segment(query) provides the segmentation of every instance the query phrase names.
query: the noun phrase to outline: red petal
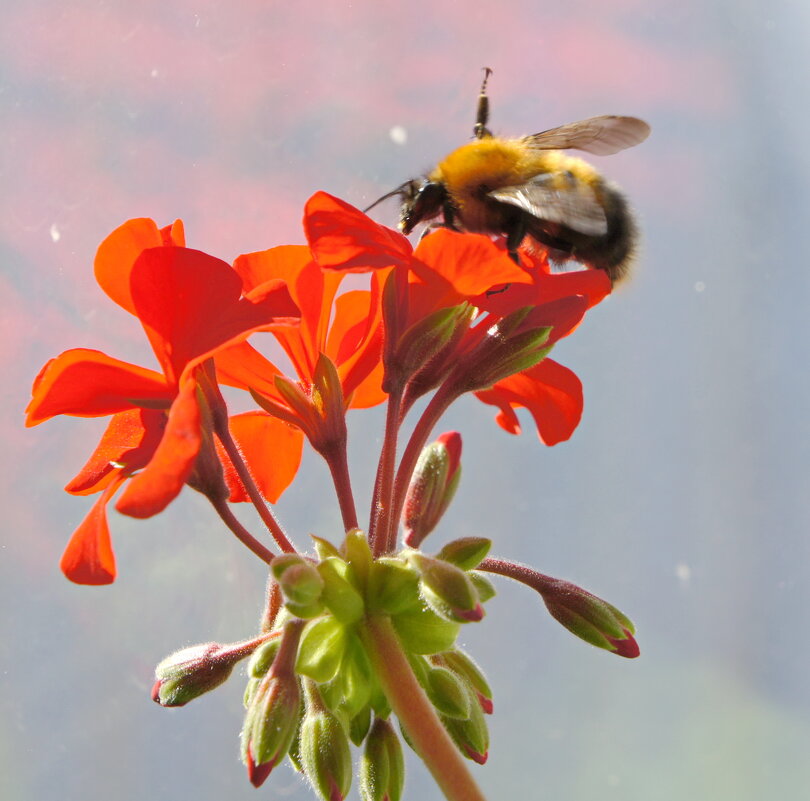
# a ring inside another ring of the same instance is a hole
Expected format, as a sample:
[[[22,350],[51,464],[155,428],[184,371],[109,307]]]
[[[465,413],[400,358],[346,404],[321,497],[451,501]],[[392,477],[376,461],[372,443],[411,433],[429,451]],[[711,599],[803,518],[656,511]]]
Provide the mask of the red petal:
[[[103,585],[112,583],[116,576],[115,560],[106,515],[106,506],[109,500],[125,477],[120,471],[101,495],[85,518],[72,535],[60,561],[60,566],[65,576],[75,583],[89,585]]]
[[[26,426],[32,426],[59,414],[86,417],[102,416],[130,409],[145,402],[155,406],[167,406],[173,394],[160,374],[108,356],[100,351],[85,349],[73,349],[63,353],[46,364],[34,383],[32,399],[27,408]]]
[[[304,436],[302,431],[263,412],[256,411],[233,416],[229,420],[230,430],[263,497],[271,503],[276,503],[284,491],[292,482],[300,465]],[[230,502],[245,502],[249,499],[230,462],[226,461],[225,478],[231,491]]]
[[[502,245],[495,244],[488,236],[455,232],[445,229],[439,229],[422,239],[414,252],[418,260],[414,265],[414,272],[422,278],[429,280],[425,274],[427,269],[447,281],[457,295],[456,299],[437,304],[436,308],[459,303],[462,299],[476,297],[485,293],[495,286],[520,282],[529,283],[531,278],[527,271],[513,262]]]
[[[622,639],[617,639],[608,637],[609,642],[616,648],[613,653],[626,658],[637,658],[640,654],[640,649],[637,642],[629,631],[625,629],[626,637]]]
[[[164,412],[156,410],[131,409],[114,415],[94,452],[86,464],[65,488],[67,492],[77,495],[91,494],[104,488],[121,469],[126,476],[145,466],[152,457],[160,441],[165,424],[166,416]]]
[[[153,347],[169,379],[176,381],[191,361],[204,359],[215,349],[247,337],[252,331],[276,322],[292,323],[298,319],[299,312],[283,282],[267,282],[248,298],[241,298],[242,282],[237,273],[226,263],[200,251],[178,248],[155,248],[142,252],[132,271],[131,284],[133,302]]]
[[[180,391],[170,410],[163,436],[151,460],[143,471],[131,478],[126,489],[116,504],[116,509],[120,512],[136,518],[147,518],[160,512],[178,495],[193,469],[201,444],[201,416],[196,396],[197,387],[193,377],[184,381]]]
[[[304,229],[313,257],[322,268],[356,272],[363,272],[410,262],[412,249],[406,237],[398,232],[377,224],[356,208],[341,200],[324,192],[317,192],[308,201],[305,208]]]
[[[554,445],[569,438],[578,424],[581,417],[583,400],[581,383],[574,372],[547,357],[536,366],[498,382],[490,389],[474,393],[478,399],[501,408],[496,420],[500,426],[510,433],[517,434],[521,429],[513,407],[521,406],[526,407],[534,418],[540,438],[546,445]]]
[[[111,233],[100,245],[95,260],[95,274],[97,282],[113,301],[134,315],[136,311],[132,299],[130,287],[130,273],[137,259],[145,249],[170,245],[185,245],[182,224],[179,220],[172,227],[159,230],[155,222],[147,218],[131,219]]]
[[[283,374],[278,368],[251,345],[246,342],[241,342],[218,352],[215,357],[217,379],[220,383],[246,390],[251,389],[283,403],[283,399],[276,389],[275,377]]]

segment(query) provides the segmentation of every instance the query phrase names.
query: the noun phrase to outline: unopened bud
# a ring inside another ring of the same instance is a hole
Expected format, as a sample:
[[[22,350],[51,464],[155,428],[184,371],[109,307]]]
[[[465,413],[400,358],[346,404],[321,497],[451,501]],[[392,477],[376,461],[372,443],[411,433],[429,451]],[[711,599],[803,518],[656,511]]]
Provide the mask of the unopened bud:
[[[315,566],[301,555],[289,553],[277,556],[271,564],[272,572],[282,590],[285,600],[285,604],[289,610],[300,617],[310,617],[319,614],[319,601],[323,586],[323,580]],[[313,614],[307,614],[314,609]]]
[[[459,484],[461,473],[460,461],[461,449],[461,438],[459,432],[446,432],[422,450],[410,483],[403,510],[402,520],[405,531],[405,543],[412,548],[417,548],[425,538],[438,524],[453,498]]]
[[[448,562],[414,552],[407,555],[408,560],[420,574],[420,586],[423,597],[430,607],[440,615],[450,620],[462,623],[480,621],[485,614],[474,585],[465,571]]]
[[[451,671],[443,667],[431,667],[427,673],[427,683],[426,690],[428,697],[435,708],[444,715],[454,718],[465,719],[469,717],[471,703],[470,694],[459,678]]]
[[[492,691],[480,667],[464,652],[459,649],[456,649],[430,657],[434,664],[442,665],[450,669],[469,685],[476,695],[483,711],[488,714],[492,714]]]
[[[404,784],[404,761],[401,744],[390,722],[377,717],[367,739],[359,770],[360,794],[363,801],[400,801]]]
[[[225,651],[218,643],[208,643],[193,646],[177,651],[159,663],[154,671],[156,679],[151,692],[152,699],[163,706],[170,707],[182,706],[197,697],[215,688],[227,680],[236,662],[248,654],[235,655],[233,651]]]
[[[324,801],[343,801],[350,790],[352,774],[352,764],[348,737],[338,718],[320,704],[319,708],[309,708],[301,725],[300,740],[300,756],[302,766],[313,787]]]
[[[489,736],[488,728],[480,705],[471,698],[470,709],[470,716],[466,719],[454,718],[442,715],[442,722],[461,752],[468,758],[479,764],[484,764],[488,759]]]
[[[277,654],[280,646],[280,638],[276,636],[264,643],[255,650],[248,663],[247,669],[249,676],[257,678],[262,678],[267,673]]]
[[[639,647],[633,636],[634,627],[631,621],[615,607],[603,600],[572,583],[556,579],[550,579],[541,593],[546,606],[553,617],[575,635],[589,643],[627,658],[636,658],[640,653]]]

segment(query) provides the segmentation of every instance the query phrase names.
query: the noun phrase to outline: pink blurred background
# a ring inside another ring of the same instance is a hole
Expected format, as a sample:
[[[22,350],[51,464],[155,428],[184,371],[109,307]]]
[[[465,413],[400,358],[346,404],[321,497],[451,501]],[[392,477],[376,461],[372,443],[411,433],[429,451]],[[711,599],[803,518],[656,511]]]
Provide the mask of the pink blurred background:
[[[42,2],[7,2],[0,11],[0,248],[2,255],[2,488],[6,518],[0,562],[4,616],[0,795],[7,800],[256,797],[237,760],[241,680],[180,712],[161,711],[147,699],[153,665],[169,651],[194,641],[240,639],[254,629],[263,583],[262,569],[221,532],[201,501],[188,492],[157,521],[111,520],[122,577],[112,588],[74,588],[57,571],[60,551],[89,504],[60,490],[87,456],[102,428],[98,421],[56,420],[30,431],[21,426],[30,383],[43,362],[67,347],[86,346],[151,366],[142,331],[94,285],[91,265],[98,242],[130,216],[185,220],[188,244],[228,260],[243,252],[303,241],[299,218],[307,196],[322,188],[360,206],[429,167],[471,133],[482,66],[491,66],[492,128],[502,134],[523,134],[604,112],[642,116],[654,126],[649,142],[596,164],[627,189],[646,232],[637,276],[554,352],[585,384],[586,415],[572,442],[547,450],[528,431],[513,439],[495,427],[489,410],[462,403],[446,423],[465,435],[465,479],[442,536],[491,535],[497,552],[582,584],[617,604],[638,622],[642,657],[633,664],[611,658],[568,637],[521,588],[504,586],[485,625],[465,631],[465,642],[488,671],[497,692],[490,763],[476,772],[490,797],[742,801],[801,798],[809,791],[810,705],[804,625],[810,597],[806,348],[810,182],[804,78],[810,13],[803,4],[641,0],[479,3],[279,2]],[[336,510],[318,502],[328,486],[322,466],[312,457],[279,507],[285,525],[303,546],[307,532],[336,537]],[[373,413],[355,422],[353,464],[362,498],[367,496],[381,420]],[[308,799],[308,791],[291,771],[282,771],[260,792],[271,798]],[[414,763],[405,798],[439,798],[428,777]],[[375,209],[377,219],[394,224],[396,208]]]

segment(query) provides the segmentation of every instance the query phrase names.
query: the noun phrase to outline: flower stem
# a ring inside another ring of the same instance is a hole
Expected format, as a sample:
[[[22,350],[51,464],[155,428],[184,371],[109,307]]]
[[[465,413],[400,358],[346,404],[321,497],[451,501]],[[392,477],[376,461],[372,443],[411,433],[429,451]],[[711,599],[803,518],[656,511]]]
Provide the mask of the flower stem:
[[[393,485],[394,495],[390,514],[394,520],[398,519],[401,513],[410,481],[420,454],[436,424],[455,397],[440,388],[430,401],[420,417],[413,431],[403,454]],[[389,540],[386,544],[386,551],[394,550],[396,542],[389,532]]]
[[[344,446],[325,457],[333,480],[341,512],[344,527],[347,531],[358,527],[357,514],[348,466],[345,442]]]
[[[225,450],[260,517],[267,527],[278,545],[283,552],[292,553],[297,551],[288,539],[272,512],[262,497],[240,453],[227,425],[228,424],[217,426],[216,433]]]
[[[221,518],[229,529],[234,533],[237,538],[262,560],[268,564],[275,558],[275,554],[271,551],[252,535],[241,523],[235,516],[229,506],[227,500],[221,499],[211,499],[212,504]]]
[[[402,389],[398,388],[389,395],[384,436],[376,478],[370,515],[369,542],[376,557],[394,549],[394,545],[389,542],[391,538],[390,530],[395,527],[396,518],[392,514],[392,505],[394,497],[394,486],[396,447],[401,415]]]
[[[430,771],[448,801],[486,801],[484,796],[468,769],[463,757],[457,749],[418,682],[409,665],[390,620],[387,616],[368,616],[361,630],[364,643],[386,696],[415,749]]]

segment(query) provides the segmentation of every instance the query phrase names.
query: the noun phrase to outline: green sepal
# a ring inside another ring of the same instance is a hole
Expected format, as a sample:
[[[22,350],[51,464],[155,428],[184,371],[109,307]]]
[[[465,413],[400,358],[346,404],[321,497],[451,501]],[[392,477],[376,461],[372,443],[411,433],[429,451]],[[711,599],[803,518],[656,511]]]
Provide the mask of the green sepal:
[[[342,548],[344,559],[350,564],[359,587],[364,587],[368,580],[368,575],[373,559],[372,553],[366,535],[362,530],[356,528],[348,531]]]
[[[466,571],[475,569],[487,555],[491,547],[491,540],[479,537],[465,537],[453,541],[445,545],[439,552],[436,558],[449,562]]]
[[[489,743],[489,732],[484,714],[476,698],[470,697],[470,716],[466,719],[453,718],[443,715],[441,717],[443,724],[463,755],[479,764],[483,764],[487,758]]]
[[[349,726],[349,735],[350,739],[355,746],[360,746],[368,733],[371,723],[371,706],[366,704],[351,720]]]
[[[426,606],[422,606],[407,610],[403,613],[392,616],[392,623],[406,650],[419,654],[428,655],[451,649],[456,640],[460,627],[459,623],[445,619]]]
[[[323,590],[321,594],[321,600],[337,620],[345,624],[350,624],[360,619],[364,612],[364,603],[362,597],[349,580],[349,564],[337,557],[329,557],[318,564],[317,569],[323,581]]]
[[[444,665],[459,675],[477,692],[486,698],[491,700],[493,696],[491,688],[480,668],[469,655],[459,649],[455,649],[437,655],[430,660],[436,663]]]
[[[316,553],[319,559],[322,560],[333,556],[340,557],[340,553],[337,547],[327,540],[316,535],[311,534],[310,536],[314,543]]]
[[[401,559],[393,557],[383,557],[373,562],[370,568],[367,590],[368,611],[379,612],[391,615],[399,614],[422,605],[419,593],[419,578],[417,573]]]
[[[327,682],[335,676],[345,654],[347,638],[346,627],[330,615],[309,622],[304,629],[299,647],[295,670],[300,674],[307,676],[319,683]]]
[[[471,570],[468,575],[478,594],[479,599],[481,603],[485,603],[497,594],[494,584],[483,572],[475,570]]]

